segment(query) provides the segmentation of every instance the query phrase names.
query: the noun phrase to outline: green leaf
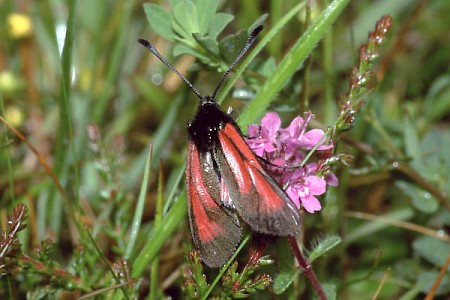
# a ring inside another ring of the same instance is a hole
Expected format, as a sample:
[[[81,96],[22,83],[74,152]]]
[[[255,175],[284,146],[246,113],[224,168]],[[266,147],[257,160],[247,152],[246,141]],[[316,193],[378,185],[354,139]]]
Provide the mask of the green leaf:
[[[176,56],[184,54],[188,54],[198,58],[205,62],[210,60],[209,59],[209,58],[196,50],[190,47],[183,44],[177,44],[179,45],[175,46],[173,52],[174,56]]]
[[[403,259],[396,262],[394,271],[397,277],[402,279],[406,281],[415,281],[418,275],[422,270],[421,264],[420,260],[404,259]]]
[[[214,41],[217,37],[223,30],[234,18],[234,16],[226,13],[218,13],[213,16],[213,17],[209,25],[208,30],[208,36],[212,38]]]
[[[450,75],[445,75],[435,79],[424,101],[424,105],[425,113],[427,119],[431,123],[441,118],[449,113],[450,109]]]
[[[190,35],[192,33],[200,32],[198,21],[198,15],[197,8],[192,1],[180,1],[177,5],[173,7],[173,15],[175,23],[181,26],[184,30],[186,32]]]
[[[399,188],[403,193],[409,197],[414,208],[422,212],[429,214],[435,213],[439,208],[439,203],[436,198],[427,191],[421,188],[414,184],[404,181],[396,181],[395,186]]]
[[[405,115],[403,119],[403,132],[405,148],[406,155],[410,157],[416,162],[420,160],[420,150],[418,134],[417,129],[415,125],[414,120],[412,120]]]
[[[178,35],[181,39],[182,40],[186,40],[183,42],[189,43],[190,40],[192,43],[193,39],[191,33],[187,31],[185,27],[184,26],[179,24],[173,19],[172,18],[172,23],[171,23],[174,33]]]
[[[218,43],[212,39],[208,36],[203,36],[199,33],[194,33],[193,36],[196,41],[206,50],[213,55],[217,57],[219,57],[219,52]]]
[[[287,289],[299,272],[299,270],[294,263],[294,259],[291,247],[287,239],[280,239],[276,244],[277,259],[276,263],[279,269],[279,272],[276,276],[274,280],[274,290],[276,294],[281,294]]]
[[[258,69],[258,72],[262,75],[267,77],[275,71],[276,67],[276,62],[274,57],[269,57],[268,59],[264,61]]]
[[[426,236],[413,241],[413,246],[414,250],[418,252],[423,258],[433,264],[437,267],[441,267],[444,265],[447,258],[450,252],[450,244],[440,240]],[[447,269],[450,270],[450,267]]]
[[[398,298],[398,300],[409,300],[418,299],[421,291],[422,286],[421,288],[419,285],[415,284],[414,286],[410,287],[408,291],[404,293],[401,297]]]
[[[129,236],[130,237],[128,243],[125,254],[125,259],[130,259],[133,250],[136,245],[137,236],[141,227],[141,222],[144,210],[145,205],[145,201],[147,194],[147,188],[149,184],[150,171],[151,165],[152,145],[150,145],[147,159],[144,172],[144,177],[141,184],[141,187],[132,223]]]
[[[172,8],[176,6],[179,2],[186,1],[184,0],[168,0],[169,3]]]
[[[198,25],[200,30],[199,33],[203,34],[201,35],[206,35],[209,30],[209,27],[216,14],[217,9],[219,4],[219,0],[195,0],[195,2],[198,14]]]
[[[276,295],[280,295],[282,293],[289,287],[297,275],[299,271],[299,270],[294,268],[288,271],[279,273],[274,280],[273,286],[273,290]]]
[[[337,298],[336,291],[336,285],[333,283],[324,283],[323,285],[322,283],[322,288],[324,291],[327,300],[334,300]]]
[[[168,12],[161,7],[155,4],[151,3],[144,3],[143,7],[148,21],[153,30],[159,35],[173,42],[175,36],[174,32],[172,28],[172,17],[169,12]]]
[[[222,56],[226,62],[231,63],[233,62],[242,50],[246,43],[248,38],[248,34],[247,31],[241,31],[235,34],[229,35],[222,39],[219,43],[219,49]]]
[[[264,25],[264,23],[267,19],[269,15],[270,14],[266,14],[268,13],[261,15],[257,20],[253,22],[253,24],[249,27],[248,32],[249,34],[257,27],[261,25]]]
[[[310,252],[309,258],[310,262],[314,261],[316,259],[335,247],[339,244],[340,244],[342,240],[339,236],[330,236],[328,237],[327,237],[323,240],[319,242],[315,248]]]
[[[421,291],[425,294],[429,293],[439,275],[439,272],[435,271],[429,271],[427,272],[421,272],[418,277],[417,280],[416,285],[420,287],[421,287]],[[450,276],[447,272],[442,278],[442,279],[438,287],[436,292],[436,296],[442,295],[446,295],[448,296],[450,292]]]
[[[448,149],[450,149],[450,130],[443,128],[433,128],[423,138],[420,146],[422,155],[420,161],[421,161],[420,166],[413,166],[420,171],[421,175],[444,192],[450,193],[450,175],[448,171],[450,168],[450,157],[448,154]]]

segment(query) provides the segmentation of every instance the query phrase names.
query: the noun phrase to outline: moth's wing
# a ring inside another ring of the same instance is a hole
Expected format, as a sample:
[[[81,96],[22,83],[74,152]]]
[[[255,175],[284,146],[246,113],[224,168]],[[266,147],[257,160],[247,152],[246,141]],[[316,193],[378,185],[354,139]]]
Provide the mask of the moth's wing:
[[[256,156],[249,147],[243,138],[242,135],[235,125],[228,123],[219,131],[219,137],[220,145],[214,152],[214,156],[218,166],[221,176],[224,181],[233,204],[239,216],[255,231],[260,233],[278,236],[296,235],[299,231],[300,227],[300,218],[299,211],[289,197],[261,165]]]
[[[200,251],[201,257],[205,264],[211,267],[219,267],[226,263],[234,252],[241,239],[241,229],[237,216],[221,205],[219,200],[220,194],[220,179],[216,173],[214,163],[210,152],[200,153],[195,143],[190,142],[188,151],[186,172],[188,203],[188,207],[190,226],[195,247]]]

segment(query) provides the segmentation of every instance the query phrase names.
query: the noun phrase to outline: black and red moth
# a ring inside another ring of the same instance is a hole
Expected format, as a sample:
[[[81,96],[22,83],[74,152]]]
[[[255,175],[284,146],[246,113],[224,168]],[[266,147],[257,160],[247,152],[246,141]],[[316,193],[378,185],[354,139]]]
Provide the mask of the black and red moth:
[[[139,39],[140,43],[156,56],[182,79],[196,93],[200,100],[197,113],[192,122],[188,125],[189,139],[189,145],[186,169],[186,175],[189,219],[194,245],[200,252],[203,262],[210,267],[219,267],[226,263],[234,252],[241,239],[241,230],[240,219],[250,226],[251,230],[263,234],[275,236],[295,235],[299,232],[300,222],[300,216],[298,210],[288,196],[283,190],[267,172],[257,157],[246,143],[239,128],[230,115],[222,112],[214,99],[226,76],[254,42],[258,33],[262,30],[262,25],[252,31],[246,45],[235,60],[224,74],[212,96],[202,96],[184,76],[165,60],[152,44],[145,40]]]

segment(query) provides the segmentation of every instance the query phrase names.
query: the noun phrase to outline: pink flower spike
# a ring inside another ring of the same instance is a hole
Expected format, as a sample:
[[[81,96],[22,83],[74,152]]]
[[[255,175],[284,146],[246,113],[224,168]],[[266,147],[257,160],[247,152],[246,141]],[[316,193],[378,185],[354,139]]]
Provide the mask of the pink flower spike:
[[[303,118],[299,116],[293,119],[287,128],[281,128],[281,120],[277,113],[272,112],[266,114],[261,121],[261,125],[252,125],[248,128],[249,136],[246,140],[251,149],[260,157],[264,158],[265,164],[267,170],[286,192],[298,209],[302,207],[309,213],[313,213],[321,210],[321,203],[316,197],[325,193],[327,185],[337,185],[338,181],[335,175],[328,170],[326,160],[327,150],[333,149],[334,145],[325,140],[321,141],[325,134],[323,130],[317,129],[307,130],[307,126],[314,115],[310,112],[305,113]],[[317,146],[317,150],[325,151],[314,157],[303,166],[300,166],[306,156],[307,152]],[[224,195],[228,205],[232,204],[225,192]]]

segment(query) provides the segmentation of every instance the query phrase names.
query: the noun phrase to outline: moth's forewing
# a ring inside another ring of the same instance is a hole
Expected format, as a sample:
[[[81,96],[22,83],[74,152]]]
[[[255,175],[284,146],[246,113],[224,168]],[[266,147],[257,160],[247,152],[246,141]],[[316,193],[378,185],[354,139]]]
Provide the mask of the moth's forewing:
[[[296,235],[299,231],[300,227],[300,216],[298,211],[294,204],[283,190],[267,172],[262,166],[256,156],[248,146],[238,128],[233,123],[227,123],[219,132],[220,149],[213,152],[215,159],[218,163],[221,176],[225,183],[238,215],[255,231],[260,233],[278,236]]]
[[[222,206],[214,200],[214,193],[210,191],[215,190],[220,196],[220,184],[213,178],[209,178],[213,175],[205,170],[213,168],[212,160],[204,158],[204,155],[199,152],[195,143],[190,142],[188,152],[186,174],[187,181],[188,209],[190,225],[192,235],[195,247],[200,251],[201,257],[205,264],[211,267],[220,267],[231,257],[241,239],[241,230],[238,218],[231,212]]]

